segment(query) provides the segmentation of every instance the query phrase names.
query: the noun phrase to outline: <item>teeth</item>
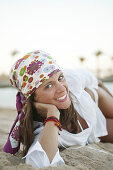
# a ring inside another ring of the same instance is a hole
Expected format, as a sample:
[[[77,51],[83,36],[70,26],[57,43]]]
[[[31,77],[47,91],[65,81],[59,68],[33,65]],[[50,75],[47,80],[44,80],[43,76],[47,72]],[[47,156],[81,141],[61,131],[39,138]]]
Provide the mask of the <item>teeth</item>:
[[[61,97],[56,100],[61,100],[65,99],[66,95],[65,95]]]

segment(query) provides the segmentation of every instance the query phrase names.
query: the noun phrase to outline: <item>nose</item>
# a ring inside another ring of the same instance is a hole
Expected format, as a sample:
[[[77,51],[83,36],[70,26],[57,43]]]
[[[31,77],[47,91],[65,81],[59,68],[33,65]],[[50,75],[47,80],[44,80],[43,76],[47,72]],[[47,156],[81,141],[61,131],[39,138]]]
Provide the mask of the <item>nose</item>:
[[[58,93],[67,91],[66,90],[66,89],[64,85],[65,84],[63,84],[60,82],[58,82],[56,86],[56,92]]]

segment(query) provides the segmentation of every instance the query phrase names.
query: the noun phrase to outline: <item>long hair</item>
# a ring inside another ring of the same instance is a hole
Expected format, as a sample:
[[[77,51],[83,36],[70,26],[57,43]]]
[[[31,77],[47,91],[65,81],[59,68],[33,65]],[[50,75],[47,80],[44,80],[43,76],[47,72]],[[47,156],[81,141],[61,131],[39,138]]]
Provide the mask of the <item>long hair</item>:
[[[39,114],[38,113],[36,109],[33,104],[34,100],[35,91],[28,99],[27,103],[24,109],[25,113],[25,116],[23,120],[21,121],[19,129],[20,131],[20,138],[23,145],[23,156],[25,156],[29,148],[33,142],[35,137],[33,131],[34,131],[33,122],[33,121],[44,122],[45,118],[43,117]],[[71,103],[71,104],[69,108],[64,110],[59,110],[60,112],[60,117],[59,122],[60,120],[61,126],[62,128],[68,130],[67,126],[70,122],[71,124],[71,129],[72,129],[71,133],[77,133],[77,115],[72,102]]]

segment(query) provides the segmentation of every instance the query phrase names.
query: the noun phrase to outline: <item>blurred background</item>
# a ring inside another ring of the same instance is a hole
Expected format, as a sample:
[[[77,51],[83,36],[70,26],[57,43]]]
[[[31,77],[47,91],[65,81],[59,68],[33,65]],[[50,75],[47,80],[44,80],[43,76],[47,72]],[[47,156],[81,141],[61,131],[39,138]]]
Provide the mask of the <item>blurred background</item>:
[[[28,52],[39,49],[47,52],[51,54],[57,61],[59,65],[63,68],[70,68],[74,69],[79,68],[83,68],[87,69],[91,71],[100,79],[101,79],[111,92],[113,95],[113,27],[113,0],[23,0],[0,0],[0,67],[0,107],[15,107],[15,98],[16,90],[11,87],[9,81],[9,72],[12,64],[18,59],[23,56]]]

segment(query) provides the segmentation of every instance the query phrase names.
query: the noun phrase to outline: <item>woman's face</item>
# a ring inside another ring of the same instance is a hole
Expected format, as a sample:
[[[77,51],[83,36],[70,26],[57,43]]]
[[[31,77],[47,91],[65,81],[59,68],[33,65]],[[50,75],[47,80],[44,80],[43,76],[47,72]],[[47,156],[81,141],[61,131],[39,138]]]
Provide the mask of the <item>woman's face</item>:
[[[39,86],[39,87],[35,92],[35,101],[40,103],[51,104],[55,105],[58,109],[66,109],[70,106],[71,102],[69,95],[68,86],[66,82],[65,78],[62,72],[58,72],[55,74],[45,82]]]

